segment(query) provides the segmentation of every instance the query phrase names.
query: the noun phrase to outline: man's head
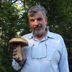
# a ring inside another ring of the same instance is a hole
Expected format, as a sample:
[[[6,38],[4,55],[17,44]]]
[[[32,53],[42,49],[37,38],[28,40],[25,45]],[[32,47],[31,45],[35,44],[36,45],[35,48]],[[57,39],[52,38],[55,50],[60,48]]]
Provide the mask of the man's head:
[[[46,13],[47,13],[44,7],[40,6],[41,5],[38,5],[31,7],[28,12],[29,21],[30,27],[31,27],[33,32],[36,36],[40,36],[43,35],[44,31],[45,32],[47,21]]]
[[[46,18],[46,16],[47,12],[45,8],[39,5],[34,5],[36,6],[31,7],[28,12],[28,16],[32,16],[31,17],[36,13],[40,11],[42,11],[45,18]]]

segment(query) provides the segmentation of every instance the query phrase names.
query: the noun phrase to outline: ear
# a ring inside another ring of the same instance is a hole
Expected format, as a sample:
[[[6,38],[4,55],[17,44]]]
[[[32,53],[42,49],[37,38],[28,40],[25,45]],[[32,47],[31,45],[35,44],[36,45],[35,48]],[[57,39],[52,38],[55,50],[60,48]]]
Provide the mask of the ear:
[[[30,25],[30,16],[28,16],[28,21]]]
[[[45,21],[47,25],[48,18],[46,16]]]

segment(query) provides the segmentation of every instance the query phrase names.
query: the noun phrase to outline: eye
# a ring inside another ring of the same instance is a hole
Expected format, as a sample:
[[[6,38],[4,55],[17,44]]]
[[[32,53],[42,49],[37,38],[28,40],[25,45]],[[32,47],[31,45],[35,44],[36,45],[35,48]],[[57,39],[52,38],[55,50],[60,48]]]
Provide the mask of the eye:
[[[32,22],[34,22],[34,19],[29,20]]]
[[[36,19],[39,21],[43,19],[41,18]]]

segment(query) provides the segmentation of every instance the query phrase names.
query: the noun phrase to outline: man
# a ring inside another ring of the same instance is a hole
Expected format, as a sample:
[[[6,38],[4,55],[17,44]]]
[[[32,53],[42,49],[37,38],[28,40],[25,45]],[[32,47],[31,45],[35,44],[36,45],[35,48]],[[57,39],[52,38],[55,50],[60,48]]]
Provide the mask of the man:
[[[29,23],[32,30],[32,33],[27,34],[21,37],[24,38],[28,41],[29,45],[29,46],[22,48],[23,50],[22,49],[22,54],[23,60],[21,62],[17,61],[15,56],[17,51],[18,50],[14,49],[13,54],[13,58],[12,65],[15,70],[19,70],[20,68],[21,72],[69,72],[68,63],[67,51],[62,37],[60,35],[50,32],[49,31],[46,27],[48,18],[46,17],[46,13],[47,13],[44,7],[40,6],[41,5],[38,5],[31,7],[28,12]]]

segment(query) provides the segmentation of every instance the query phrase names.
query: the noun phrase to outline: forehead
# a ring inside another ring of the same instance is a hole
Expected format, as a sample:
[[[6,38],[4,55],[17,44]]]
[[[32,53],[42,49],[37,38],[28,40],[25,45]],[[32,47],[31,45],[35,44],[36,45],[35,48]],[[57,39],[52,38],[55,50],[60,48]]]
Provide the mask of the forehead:
[[[34,14],[33,16],[29,16],[29,19],[34,18],[44,18],[43,12],[41,11],[39,11],[35,13]]]

